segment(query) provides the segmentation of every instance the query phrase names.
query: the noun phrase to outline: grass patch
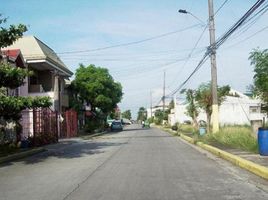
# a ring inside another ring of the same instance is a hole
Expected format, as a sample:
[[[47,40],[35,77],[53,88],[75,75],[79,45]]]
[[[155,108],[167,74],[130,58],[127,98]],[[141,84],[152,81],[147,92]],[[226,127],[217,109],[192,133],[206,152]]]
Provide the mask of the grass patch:
[[[198,133],[198,130],[193,127],[192,125],[188,124],[180,124],[178,127],[178,131],[188,135],[193,135]]]
[[[227,148],[231,148],[238,149],[254,153],[258,153],[258,145],[257,140],[252,134],[252,130],[250,126],[227,126],[221,127],[220,131],[214,134],[205,134],[204,136],[200,136],[198,130],[195,129],[192,125],[184,124],[180,124],[178,128],[178,132],[176,133],[175,133],[166,127],[162,127],[162,130],[166,131],[175,136],[180,135],[180,133],[182,133],[194,139],[194,143],[200,141],[222,149]]]
[[[258,146],[257,139],[252,136],[252,131],[250,127],[248,126],[227,126],[221,128],[220,131],[214,134],[206,134],[205,136],[201,137],[200,136],[200,140],[206,143],[217,146],[224,146],[232,148],[239,149],[255,153],[258,153]]]

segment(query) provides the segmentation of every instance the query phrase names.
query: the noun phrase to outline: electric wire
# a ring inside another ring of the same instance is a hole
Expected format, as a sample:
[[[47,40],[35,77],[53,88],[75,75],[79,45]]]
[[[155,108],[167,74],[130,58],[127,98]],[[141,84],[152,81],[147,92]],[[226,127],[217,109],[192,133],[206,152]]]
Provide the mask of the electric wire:
[[[209,23],[207,23],[202,32],[201,33],[201,34],[196,42],[189,55],[189,58],[190,58],[192,54],[197,47],[197,46],[202,38],[204,34],[208,27]],[[175,79],[169,84],[168,88],[176,81],[177,77],[177,75],[179,75],[183,70],[187,63],[188,63],[189,59],[188,59],[183,65],[179,72],[178,73],[175,77]],[[221,5],[216,11],[214,14],[215,17],[217,14],[224,6],[229,0],[225,0]]]
[[[194,24],[196,25],[189,26],[178,30],[165,33],[147,38],[144,39],[131,42],[124,43],[112,45],[111,46],[107,46],[98,48],[82,50],[71,51],[59,52],[54,52],[52,53],[53,55],[58,54],[56,55],[71,54],[75,54],[93,52],[100,51],[109,49],[122,47],[134,45],[146,42],[157,39],[165,37],[171,35],[186,31],[197,27],[201,25],[199,24]],[[24,56],[30,56],[39,55],[41,54],[28,54]]]
[[[231,46],[229,46],[224,49],[229,49],[230,48],[238,45],[250,39],[260,33],[268,29],[268,26],[266,26],[256,32],[247,37],[242,40],[239,41],[235,43],[230,45]]]
[[[218,49],[239,27],[243,26],[245,21],[262,5],[265,1],[266,0],[258,0],[240,19],[222,36],[217,40],[216,39],[216,43],[209,46],[208,46],[207,50],[205,54],[194,70],[191,73],[182,84],[178,85],[180,86],[174,90],[168,95],[166,96],[171,96],[178,92],[190,79],[201,67],[206,61],[213,50],[213,48]],[[267,9],[262,9],[262,12],[267,12]],[[252,20],[253,18],[251,17],[250,19]]]

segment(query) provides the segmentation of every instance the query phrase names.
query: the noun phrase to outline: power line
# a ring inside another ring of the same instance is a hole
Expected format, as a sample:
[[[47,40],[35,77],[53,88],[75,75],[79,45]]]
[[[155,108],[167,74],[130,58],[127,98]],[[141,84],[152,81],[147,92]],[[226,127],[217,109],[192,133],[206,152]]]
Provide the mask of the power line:
[[[268,5],[266,5],[264,4],[262,9],[257,13],[254,15],[244,23],[248,25],[246,25],[238,31],[237,32],[232,38],[233,39],[240,38],[242,34],[249,30],[265,13],[266,12],[264,12]],[[254,18],[256,19],[253,19]]]
[[[222,37],[221,37],[217,40],[215,44],[214,44],[216,49],[218,49],[237,29],[243,25],[246,25],[244,24],[250,21],[246,19],[248,19],[265,1],[266,0],[259,0],[241,17]],[[268,10],[266,9],[261,9],[262,12],[266,12]],[[250,20],[254,19],[251,16]],[[256,17],[256,14],[253,16]],[[256,13],[259,14],[260,12]]]
[[[173,80],[169,85],[168,87],[174,83],[177,78],[176,79],[177,75],[179,75],[181,73],[191,57],[193,52],[194,52],[197,47],[197,46],[201,40],[204,34],[208,27],[208,23],[207,23],[200,35],[198,39],[192,49],[189,55],[189,59],[187,59],[183,65],[178,73]],[[215,17],[217,14],[224,6],[229,0],[225,0],[216,11],[214,14]]]
[[[218,15],[217,14],[229,0],[225,0],[217,10],[215,11],[214,16]]]
[[[194,28],[198,26],[200,26],[200,24],[196,24],[185,28],[174,31],[169,32],[155,36],[148,38],[132,42],[125,43],[113,45],[99,48],[84,50],[73,51],[59,52],[56,54],[73,54],[80,53],[91,52],[103,50],[114,48],[120,47],[133,45],[149,41],[164,37],[171,35],[188,30]]]
[[[179,85],[179,87],[178,87],[169,94],[168,96],[172,96],[173,95],[182,89],[182,88],[190,79],[201,67],[206,61],[208,58],[208,56],[210,53],[208,50],[204,55],[202,59],[201,60],[195,68],[184,82]]]
[[[68,57],[66,58],[73,57],[77,58],[84,57],[94,57],[111,56],[121,56],[119,57],[126,56],[131,56],[135,55],[139,56],[139,55],[143,56],[152,55],[169,55],[181,52],[189,51],[193,48],[190,48],[186,49],[177,50],[173,49],[171,50],[153,51],[149,51],[140,53],[134,52],[136,53],[121,53],[123,52],[118,53],[114,53],[94,54],[76,54],[72,55],[68,54],[61,55],[61,59],[62,58]],[[202,48],[206,48],[205,46],[203,47],[199,47]]]
[[[201,33],[201,34],[196,42],[189,55],[188,54],[188,58],[184,63],[179,71],[176,75],[172,82],[170,83],[168,87],[169,87],[176,81],[177,77],[183,70],[186,65],[189,61],[192,56],[193,53],[197,47],[198,44],[201,40],[208,26],[209,25],[206,25],[202,32]]]
[[[137,67],[135,67],[131,68],[135,70],[135,73],[133,73],[129,76],[125,76],[124,78],[130,78],[128,77],[135,76],[133,77],[137,78],[137,75],[142,74],[138,77],[143,76],[148,76],[152,75],[152,71],[159,71],[163,69],[167,69],[173,67],[171,66],[179,62],[185,61],[185,60],[189,58],[188,57],[184,58],[178,59],[172,62],[169,62],[161,64],[156,66],[157,65],[154,65],[149,68],[145,68],[145,66],[141,66],[142,70],[138,70]],[[128,73],[129,71],[129,69],[125,69],[127,70]],[[150,72],[148,75],[147,72]],[[120,71],[122,71],[121,69]]]
[[[243,26],[245,21],[262,5],[265,1],[266,0],[258,0],[237,22],[221,37],[217,40],[215,44],[214,44],[216,49],[220,47],[234,32],[236,30],[240,27]],[[205,62],[208,58],[208,57],[211,53],[212,46],[208,46],[207,50],[205,54],[201,60],[196,67],[188,77],[179,87],[172,91],[170,95],[173,95],[179,91],[190,79],[201,67]],[[268,10],[262,9],[262,12],[266,12]],[[252,20],[253,18],[251,17],[250,19]],[[260,13],[259,11],[258,13]],[[254,16],[256,16],[255,14]]]
[[[231,45],[226,48],[227,49],[234,46],[239,45],[239,44],[248,40],[260,33],[266,30],[267,28],[268,30],[268,26],[265,26],[265,27],[256,32],[245,38],[244,39],[237,42]]]

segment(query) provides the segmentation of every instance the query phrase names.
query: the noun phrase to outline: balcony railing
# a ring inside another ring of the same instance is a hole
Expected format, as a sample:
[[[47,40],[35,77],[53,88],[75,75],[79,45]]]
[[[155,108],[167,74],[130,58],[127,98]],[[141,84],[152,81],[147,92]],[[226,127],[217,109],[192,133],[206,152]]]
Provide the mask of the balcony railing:
[[[28,95],[31,96],[47,96],[51,98],[52,99],[54,99],[54,92],[52,91],[48,91],[50,92],[29,92]]]

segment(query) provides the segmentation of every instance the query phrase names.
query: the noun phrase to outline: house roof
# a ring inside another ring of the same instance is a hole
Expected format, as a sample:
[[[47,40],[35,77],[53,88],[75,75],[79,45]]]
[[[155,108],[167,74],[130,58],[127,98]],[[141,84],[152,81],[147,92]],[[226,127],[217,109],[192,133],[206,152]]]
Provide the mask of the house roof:
[[[13,62],[16,63],[16,66],[21,67],[25,67],[25,64],[24,59],[21,53],[20,49],[7,49],[5,50],[1,50],[2,55],[4,55],[8,57],[8,60]]]
[[[51,63],[51,65],[55,65],[56,66],[63,72],[68,76],[70,76],[73,74],[66,66],[57,55],[53,50],[40,40],[37,38],[33,36],[23,36],[23,37],[19,39],[10,46],[5,48],[6,49],[20,49],[26,63],[29,63],[40,62],[40,60],[44,60],[47,62]]]
[[[18,49],[13,49],[11,50],[2,50],[2,54],[3,54],[14,60],[16,60],[20,53],[20,50]]]

